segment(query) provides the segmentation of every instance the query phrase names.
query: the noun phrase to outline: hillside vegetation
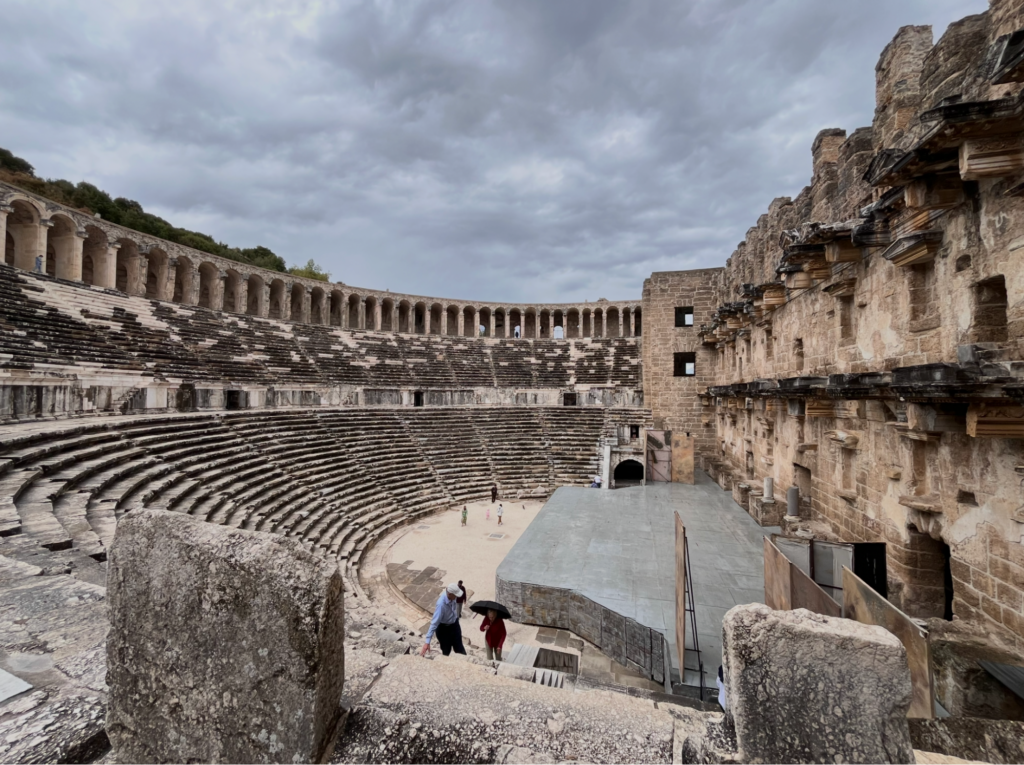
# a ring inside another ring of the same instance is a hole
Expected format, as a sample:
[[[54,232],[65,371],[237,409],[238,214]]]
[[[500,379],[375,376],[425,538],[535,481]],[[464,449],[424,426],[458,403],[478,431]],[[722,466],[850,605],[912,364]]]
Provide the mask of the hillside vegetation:
[[[232,260],[280,272],[326,281],[330,281],[330,275],[311,260],[305,265],[288,268],[283,259],[267,247],[237,248],[218,241],[206,234],[176,227],[158,216],[145,212],[140,203],[123,197],[112,198],[108,193],[84,181],[75,184],[64,179],[45,179],[37,177],[33,166],[27,161],[0,147],[0,180],[13,184],[53,201],[79,210],[90,215],[99,214],[101,218],[137,231]]]

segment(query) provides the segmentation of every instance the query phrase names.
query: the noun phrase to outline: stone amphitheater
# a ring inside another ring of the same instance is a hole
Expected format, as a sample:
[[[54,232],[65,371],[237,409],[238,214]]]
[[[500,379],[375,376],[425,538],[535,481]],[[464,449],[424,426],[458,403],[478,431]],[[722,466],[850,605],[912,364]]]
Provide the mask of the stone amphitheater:
[[[0,760],[14,762],[172,761],[527,762],[955,761],[1016,762],[1024,760],[1024,265],[1024,3],[993,0],[987,12],[955,22],[937,42],[928,27],[903,27],[880,55],[874,124],[854,131],[822,130],[812,147],[814,178],[798,197],[776,199],[722,268],[653,273],[633,301],[524,305],[421,297],[310,280],[240,264],[144,235],[0,182],[0,570]],[[514,614],[506,662],[483,659],[475,634],[467,657],[416,656],[440,588],[463,567],[439,541],[453,533],[454,508],[486,512],[492,493],[537,517],[491,536],[490,561],[470,588],[505,598]],[[716,705],[714,671],[720,662],[727,710]],[[219,631],[203,632],[209,612],[224,617]]]

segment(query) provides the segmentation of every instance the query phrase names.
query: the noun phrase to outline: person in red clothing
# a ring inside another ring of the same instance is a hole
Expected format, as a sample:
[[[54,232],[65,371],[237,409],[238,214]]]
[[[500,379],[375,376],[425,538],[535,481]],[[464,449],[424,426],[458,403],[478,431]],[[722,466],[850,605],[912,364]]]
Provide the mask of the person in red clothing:
[[[493,609],[489,609],[481,624],[480,630],[485,632],[485,639],[487,660],[502,661],[502,647],[507,634],[503,619]]]

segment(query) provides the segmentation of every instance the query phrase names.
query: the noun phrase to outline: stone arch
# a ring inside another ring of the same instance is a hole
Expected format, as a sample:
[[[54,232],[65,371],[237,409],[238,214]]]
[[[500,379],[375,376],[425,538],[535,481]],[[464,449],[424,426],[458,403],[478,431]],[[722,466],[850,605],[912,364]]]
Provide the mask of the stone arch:
[[[285,303],[287,295],[286,286],[282,279],[276,278],[271,282],[270,295],[269,318],[280,320],[284,318],[285,310]]]
[[[369,330],[376,330],[376,316],[377,300],[373,295],[365,297],[364,314],[364,327]]]
[[[551,311],[548,309],[542,309],[539,314],[538,329],[538,337],[545,339],[551,339],[552,335],[551,324]]]
[[[521,336],[524,338],[534,338],[538,336],[538,317],[537,310],[532,307],[524,308],[521,325]]]
[[[415,312],[413,307],[406,299],[399,302],[398,311],[398,332],[411,333],[415,326]]]
[[[324,290],[320,287],[314,287],[311,292],[310,299],[310,311],[309,322],[312,324],[323,324],[323,312],[325,304],[325,300],[326,296]]]
[[[13,198],[7,202],[13,209],[7,216],[7,237],[5,241],[5,262],[11,257],[10,264],[27,271],[35,271],[37,257],[45,257],[45,251],[41,243],[42,219],[42,211],[35,202],[27,198]]]
[[[508,321],[506,308],[495,308],[493,311],[494,334],[495,338],[506,338],[508,335]]]
[[[479,326],[475,324],[476,320],[476,312],[474,307],[466,306],[462,310],[463,320],[463,335],[467,337],[474,337],[479,336],[480,331]]]
[[[620,314],[618,308],[614,307],[608,308],[606,313],[607,317],[606,321],[607,325],[606,332],[607,337],[620,337],[619,324]]]
[[[83,243],[82,266],[82,281],[87,284],[95,286],[108,286],[104,277],[108,272],[109,244],[106,234],[99,228],[88,224],[85,229],[86,237]]]
[[[300,322],[305,321],[304,313],[306,293],[305,285],[298,283],[293,283],[291,288],[290,317],[290,321]]]
[[[603,327],[604,321],[604,310],[599,308],[598,309],[594,309],[591,315],[591,337],[603,337],[604,335]]]
[[[516,308],[508,309],[507,316],[507,322],[506,333],[507,337],[512,338],[523,337],[524,325],[521,309]]]
[[[246,313],[249,315],[260,316],[264,315],[265,283],[262,277],[256,274],[251,274],[247,280]]]
[[[581,327],[580,320],[580,312],[578,308],[570,308],[566,313],[565,336],[568,338],[576,338],[580,337],[580,331]]]
[[[360,327],[360,307],[361,299],[359,295],[355,294],[350,294],[348,298],[348,328],[352,329],[356,329]]]
[[[209,262],[202,262],[199,267],[199,298],[198,305],[205,308],[214,309],[219,309],[222,307],[217,305],[217,286],[219,278],[219,270],[216,266]]]
[[[446,310],[446,325],[447,335],[452,336],[458,336],[458,324],[460,313],[458,306],[450,305]]]
[[[197,273],[194,262],[188,257],[179,255],[177,259],[174,292],[171,299],[175,302],[186,304],[194,304],[196,286],[194,282]]]
[[[45,229],[46,243],[46,271],[49,275],[63,279],[79,281],[81,277],[81,266],[77,223],[69,216],[62,213],[57,213],[50,217],[51,225]]]
[[[234,269],[227,269],[224,285],[223,310],[236,313],[241,313],[245,311],[245,306],[240,306],[239,301],[241,294],[241,288],[245,279],[239,272]]]
[[[565,315],[563,309],[555,309],[552,313],[552,338],[556,337],[555,329],[561,329],[562,331],[557,339],[562,339],[565,335]]]
[[[115,288],[120,291],[131,294],[136,286],[138,259],[138,246],[133,240],[121,237],[117,242],[121,245],[117,251],[116,260]]]
[[[484,307],[479,310],[480,318],[480,324],[483,328],[483,337],[492,337],[491,326],[492,310],[488,307]]]
[[[395,324],[395,301],[391,298],[384,298],[381,302],[381,331],[394,332],[398,330]]]
[[[168,275],[169,257],[163,249],[158,247],[151,247],[147,255],[147,268],[145,290],[145,297],[152,299],[166,299],[165,291]]]
[[[413,308],[413,316],[414,322],[412,332],[419,334],[425,334],[429,328],[429,321],[428,308],[424,302],[417,302]]]
[[[441,330],[442,326],[443,307],[438,303],[435,303],[430,306],[429,313],[429,334],[436,335],[442,334]]]
[[[642,311],[640,307],[636,307],[633,312],[633,337],[642,337],[642,323],[641,321]]]
[[[593,336],[593,316],[591,310],[588,308],[584,308],[581,313],[581,337],[587,338]]]
[[[613,468],[612,477],[612,488],[617,488],[630,485],[643,485],[646,477],[645,468],[642,462],[634,457],[627,456],[619,458]]]
[[[332,290],[329,297],[330,301],[329,324],[331,326],[341,327],[343,324],[345,302],[343,293],[339,290]]]

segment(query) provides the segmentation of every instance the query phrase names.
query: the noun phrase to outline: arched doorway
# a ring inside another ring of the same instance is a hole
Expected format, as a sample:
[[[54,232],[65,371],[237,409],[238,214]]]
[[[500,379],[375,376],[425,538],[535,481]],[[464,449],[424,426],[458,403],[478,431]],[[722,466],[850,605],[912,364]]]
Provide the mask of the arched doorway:
[[[643,485],[645,476],[645,470],[643,465],[638,460],[628,459],[621,462],[615,467],[613,475],[613,488],[621,488],[629,486],[639,486]]]

